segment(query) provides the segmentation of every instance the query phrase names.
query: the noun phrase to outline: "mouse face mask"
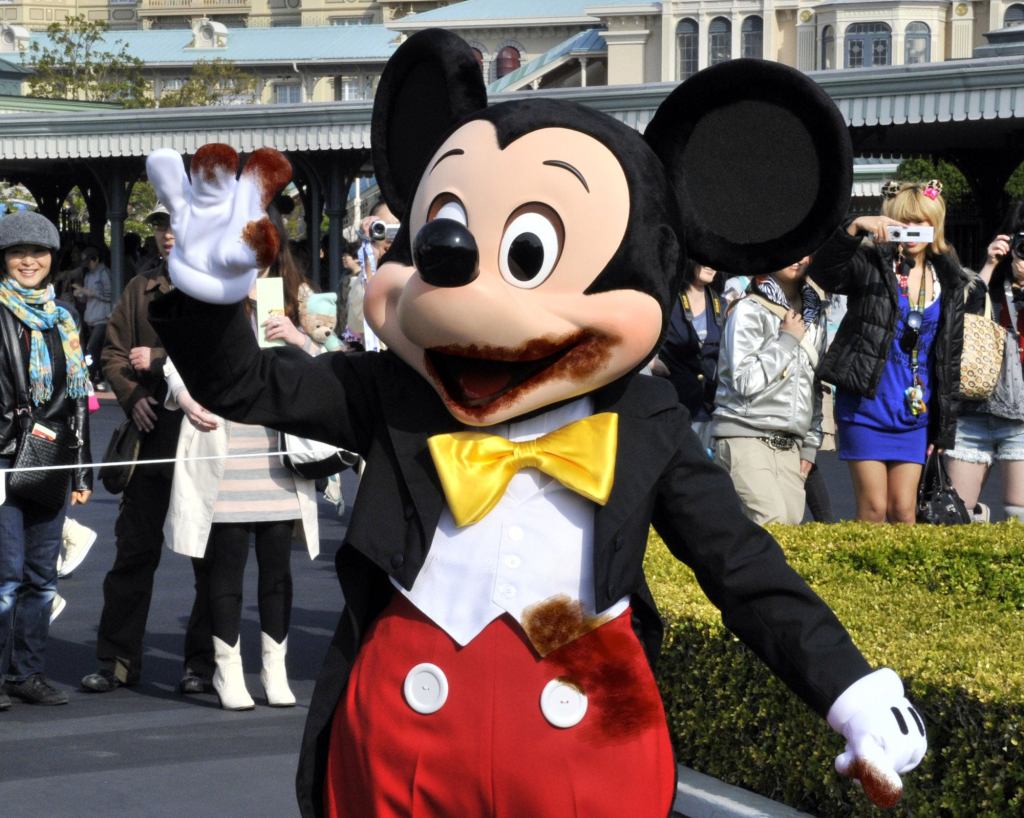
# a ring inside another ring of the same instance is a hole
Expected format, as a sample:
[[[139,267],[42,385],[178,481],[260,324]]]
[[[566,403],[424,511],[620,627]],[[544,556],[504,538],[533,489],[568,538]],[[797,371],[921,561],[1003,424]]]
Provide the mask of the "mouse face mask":
[[[606,115],[574,104],[540,99],[504,103],[488,108],[479,68],[464,41],[438,29],[410,39],[387,65],[375,102],[373,126],[374,163],[384,196],[404,226],[369,285],[364,306],[368,321],[384,342],[429,381],[454,416],[471,426],[501,422],[594,391],[642,367],[658,345],[687,255],[721,268],[751,273],[771,270],[819,246],[844,213],[849,193],[849,148],[841,118],[817,87],[797,72],[769,63],[737,60],[680,87],[664,101],[644,137]]]

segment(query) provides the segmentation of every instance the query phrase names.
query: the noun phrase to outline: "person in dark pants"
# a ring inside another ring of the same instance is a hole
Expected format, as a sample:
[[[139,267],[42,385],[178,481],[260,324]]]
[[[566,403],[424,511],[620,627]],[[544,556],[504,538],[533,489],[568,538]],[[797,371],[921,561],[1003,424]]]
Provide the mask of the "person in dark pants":
[[[97,637],[98,670],[82,678],[82,688],[91,692],[107,692],[123,685],[135,685],[140,679],[145,626],[151,600],[154,578],[163,546],[163,525],[168,507],[173,475],[173,464],[138,465],[124,492],[115,526],[116,558],[103,583],[104,601]],[[150,301],[171,289],[164,261],[174,242],[167,213],[160,207],[146,218],[153,225],[161,257],[155,265],[131,280],[110,319],[102,359],[103,370],[122,407],[143,434],[139,461],[174,458],[183,413],[163,408],[167,387],[162,373],[166,355],[147,318]],[[180,692],[190,694],[208,691],[213,670],[212,642],[207,611],[207,574],[202,560],[193,560],[196,596],[187,629],[185,644],[185,671],[179,685]]]
[[[44,675],[47,640],[57,582],[56,565],[67,504],[85,504],[92,491],[92,471],[82,466],[90,461],[88,412],[86,406],[88,375],[81,351],[75,312],[56,300],[49,276],[60,241],[56,227],[42,215],[25,211],[0,219],[0,470],[12,467],[22,443],[22,413],[31,411],[32,435],[77,438],[76,469],[52,490],[56,498],[52,503],[43,502],[37,489],[16,488],[8,474],[0,473],[0,712],[11,708],[11,698],[35,705],[60,705],[68,703],[67,694],[51,685]]]

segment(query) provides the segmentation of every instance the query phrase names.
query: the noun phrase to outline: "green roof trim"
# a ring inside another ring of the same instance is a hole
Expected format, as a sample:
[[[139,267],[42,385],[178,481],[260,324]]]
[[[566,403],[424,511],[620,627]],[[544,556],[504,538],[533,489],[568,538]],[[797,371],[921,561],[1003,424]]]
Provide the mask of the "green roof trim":
[[[74,100],[51,99],[14,95],[0,95],[0,111],[11,113],[53,112],[51,113],[92,111],[101,110],[121,110],[122,106],[110,103],[89,102]]]

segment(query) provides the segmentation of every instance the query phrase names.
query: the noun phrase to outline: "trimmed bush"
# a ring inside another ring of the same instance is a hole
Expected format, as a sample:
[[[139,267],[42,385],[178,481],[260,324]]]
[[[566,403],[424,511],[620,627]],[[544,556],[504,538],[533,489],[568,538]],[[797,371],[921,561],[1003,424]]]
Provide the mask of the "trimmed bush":
[[[929,753],[918,768],[904,777],[904,801],[890,813],[875,809],[852,783],[834,773],[833,762],[844,741],[785,687],[722,624],[717,610],[707,601],[688,568],[675,560],[652,532],[647,559],[648,579],[666,622],[665,644],[657,672],[679,762],[823,818],[896,815],[924,818],[1009,818],[1024,815],[1024,526],[1017,523],[949,527],[846,524],[772,527],[793,566],[834,610],[872,666],[891,666],[902,676],[909,696],[925,717],[929,732]]]

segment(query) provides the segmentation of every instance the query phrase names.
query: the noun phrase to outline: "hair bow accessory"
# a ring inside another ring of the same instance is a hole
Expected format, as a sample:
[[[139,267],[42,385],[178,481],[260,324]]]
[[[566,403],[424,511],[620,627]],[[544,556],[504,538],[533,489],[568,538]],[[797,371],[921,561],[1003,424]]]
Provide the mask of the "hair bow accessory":
[[[933,179],[926,182],[922,194],[935,201],[942,192],[943,187],[941,181],[936,179]]]
[[[889,180],[882,185],[881,192],[884,199],[890,199],[895,197],[899,192],[901,188],[901,183],[895,180]]]

